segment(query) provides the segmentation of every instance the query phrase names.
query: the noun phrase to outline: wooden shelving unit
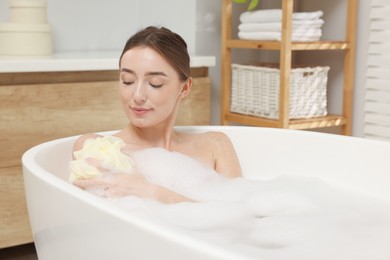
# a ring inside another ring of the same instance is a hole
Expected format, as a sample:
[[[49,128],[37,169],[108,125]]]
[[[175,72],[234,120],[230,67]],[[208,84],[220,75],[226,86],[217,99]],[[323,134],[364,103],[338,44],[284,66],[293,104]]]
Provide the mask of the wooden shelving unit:
[[[249,125],[271,127],[295,129],[309,129],[325,127],[340,126],[344,135],[351,135],[352,129],[352,109],[354,77],[356,22],[358,4],[358,0],[348,0],[348,7],[346,25],[346,34],[345,41],[292,42],[291,40],[293,5],[295,0],[282,0],[282,37],[281,41],[263,41],[241,40],[232,38],[232,16],[233,4],[231,0],[222,0],[222,27],[221,86],[221,122],[224,126],[231,122]],[[343,95],[343,110],[341,115],[328,115],[324,117],[311,118],[307,119],[289,119],[289,104],[290,82],[291,60],[293,51],[311,51],[314,50],[322,50],[326,51],[341,50],[344,52],[344,72]],[[279,119],[275,120],[259,117],[251,116],[230,112],[231,84],[231,50],[235,48],[266,50],[275,50],[280,51],[280,86],[279,109]]]

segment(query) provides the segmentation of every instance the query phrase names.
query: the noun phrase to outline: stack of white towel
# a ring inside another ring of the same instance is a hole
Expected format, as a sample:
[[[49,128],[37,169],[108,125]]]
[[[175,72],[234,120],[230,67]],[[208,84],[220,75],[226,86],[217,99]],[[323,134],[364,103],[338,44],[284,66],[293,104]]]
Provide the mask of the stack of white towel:
[[[282,32],[282,9],[267,9],[265,10],[248,11],[240,14],[240,22],[238,36],[240,39],[253,40],[275,40],[280,41]],[[322,10],[313,12],[294,12],[292,19],[292,41],[319,41],[322,34],[322,26],[325,22],[321,18],[323,14]]]

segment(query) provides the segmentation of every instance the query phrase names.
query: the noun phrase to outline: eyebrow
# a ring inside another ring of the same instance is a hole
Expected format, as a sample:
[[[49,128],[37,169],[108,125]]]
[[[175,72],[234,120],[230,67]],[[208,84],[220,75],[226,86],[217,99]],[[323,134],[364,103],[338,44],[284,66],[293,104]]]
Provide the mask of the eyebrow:
[[[147,72],[146,75],[149,76],[162,76],[169,77],[164,72],[158,71],[150,71],[152,72]],[[132,70],[127,68],[123,68],[119,71],[133,74],[137,74]]]

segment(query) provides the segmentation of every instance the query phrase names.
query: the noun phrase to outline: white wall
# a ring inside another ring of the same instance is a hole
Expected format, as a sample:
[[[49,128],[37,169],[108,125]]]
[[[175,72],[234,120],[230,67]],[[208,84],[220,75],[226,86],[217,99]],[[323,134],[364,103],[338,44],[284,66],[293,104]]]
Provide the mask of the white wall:
[[[197,9],[196,30],[196,53],[198,54],[215,56],[217,66],[213,67],[210,67],[209,72],[212,84],[211,95],[211,124],[219,124],[220,120],[220,82],[221,68],[220,64],[221,60],[221,5],[219,0],[196,0],[197,4],[196,9]]]
[[[138,30],[148,25],[165,26],[178,33],[187,41],[190,53],[195,52],[196,0],[123,0],[47,0],[48,6],[48,21],[53,29],[53,45],[54,51],[95,50],[121,50],[129,37]],[[0,22],[4,22],[8,20],[8,9],[7,0],[0,0]]]
[[[0,22],[4,22],[8,21],[9,14],[8,13],[8,8],[7,1],[5,0],[0,0]]]
[[[365,87],[366,79],[367,63],[369,40],[370,29],[369,28],[370,1],[360,0],[359,3],[359,14],[357,24],[357,44],[356,59],[355,82],[354,109],[353,122],[353,136],[363,137],[364,123]]]

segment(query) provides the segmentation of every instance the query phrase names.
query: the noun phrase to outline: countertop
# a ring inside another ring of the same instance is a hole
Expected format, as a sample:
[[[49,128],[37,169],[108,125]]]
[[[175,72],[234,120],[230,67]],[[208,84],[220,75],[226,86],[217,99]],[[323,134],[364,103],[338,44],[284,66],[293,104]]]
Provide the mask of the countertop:
[[[12,56],[0,56],[0,73],[39,72],[71,71],[82,71],[105,70],[114,70],[118,69],[118,60],[121,53],[120,51],[101,51],[97,52],[67,52],[55,53],[49,56],[34,56],[36,57],[22,56],[18,57]],[[216,65],[216,60],[214,56],[199,56],[195,55],[191,57],[191,67],[212,67]]]

